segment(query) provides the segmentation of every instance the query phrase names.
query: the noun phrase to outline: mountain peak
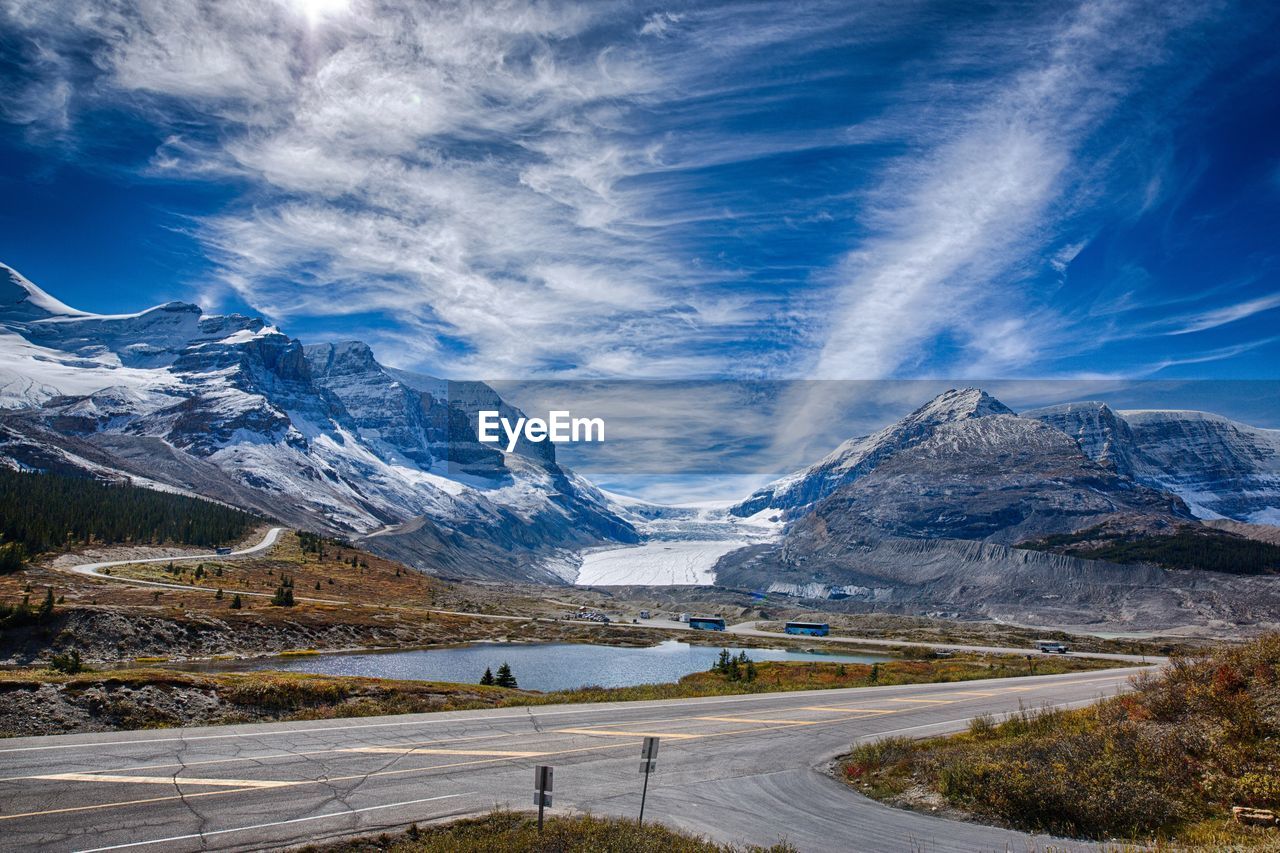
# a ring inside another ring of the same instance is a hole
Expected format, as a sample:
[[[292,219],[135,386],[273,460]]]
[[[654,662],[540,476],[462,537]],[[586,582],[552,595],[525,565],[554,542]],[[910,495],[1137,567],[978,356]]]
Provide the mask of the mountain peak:
[[[86,315],[82,312],[68,306],[48,294],[8,265],[0,262],[0,318],[22,322],[57,316],[77,317]]]
[[[382,370],[370,347],[362,341],[349,340],[304,346],[304,352],[313,372],[318,376],[341,375],[359,375]]]
[[[1016,415],[1014,411],[981,389],[974,387],[959,389],[951,389],[937,396],[909,416],[911,421],[927,420],[935,422],[941,422],[998,415]]]

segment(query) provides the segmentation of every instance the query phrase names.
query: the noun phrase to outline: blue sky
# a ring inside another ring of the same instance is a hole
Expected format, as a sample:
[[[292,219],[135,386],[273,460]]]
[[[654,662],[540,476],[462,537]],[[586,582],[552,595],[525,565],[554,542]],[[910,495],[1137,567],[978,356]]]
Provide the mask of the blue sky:
[[[952,3],[875,2],[615,3],[423,3],[406,0],[261,0],[257,2],[0,0],[0,257],[62,300],[86,310],[119,313],[174,299],[263,314],[305,341],[355,337],[371,342],[384,362],[451,377],[488,378],[1276,378],[1280,356],[1280,60],[1280,10],[1272,4],[1216,2]]]

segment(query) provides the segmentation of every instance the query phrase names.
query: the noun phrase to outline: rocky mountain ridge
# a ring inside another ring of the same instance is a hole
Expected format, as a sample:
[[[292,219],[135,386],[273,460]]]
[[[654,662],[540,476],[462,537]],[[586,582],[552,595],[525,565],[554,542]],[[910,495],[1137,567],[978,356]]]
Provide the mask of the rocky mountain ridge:
[[[256,317],[205,315],[198,306],[176,302],[128,315],[93,315],[65,306],[8,267],[0,267],[0,458],[17,467],[87,473],[207,496],[308,528],[342,536],[369,536],[368,544],[428,571],[481,577],[556,580],[537,566],[541,551],[638,540],[635,530],[590,483],[557,465],[551,443],[520,447],[510,454],[477,443],[473,426],[476,405],[516,411],[481,383],[454,383],[386,368],[359,341],[307,347]]]

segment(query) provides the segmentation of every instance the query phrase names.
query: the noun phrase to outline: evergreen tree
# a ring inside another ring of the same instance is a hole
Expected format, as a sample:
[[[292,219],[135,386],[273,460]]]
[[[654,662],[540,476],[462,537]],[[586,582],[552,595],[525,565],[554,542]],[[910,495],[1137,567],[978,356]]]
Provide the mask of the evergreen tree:
[[[282,584],[276,588],[270,603],[274,606],[289,607],[293,607],[295,603],[293,589],[291,584]]]
[[[488,686],[492,686],[496,683],[492,671],[487,666],[479,682],[480,685]]]
[[[52,587],[48,587],[44,600],[43,600],[37,611],[37,620],[42,622],[48,620],[52,615],[54,607],[54,599]]]
[[[102,543],[175,544],[211,546],[240,538],[261,520],[244,512],[201,499],[127,485],[106,483],[87,478],[22,472],[0,469],[0,552],[0,574],[31,555],[88,542]]]
[[[230,607],[232,609],[242,609],[242,604],[241,597],[239,594],[235,594],[231,602]]]
[[[25,625],[34,622],[35,618],[30,608],[28,596],[24,596],[20,603],[14,605],[0,604],[0,630]]]
[[[878,683],[879,677],[879,667],[878,663],[873,663],[870,671],[869,678],[870,683]]]
[[[15,542],[6,542],[0,545],[0,575],[15,573],[23,567],[25,560],[25,552],[21,543]]]
[[[50,659],[50,670],[64,674],[77,674],[84,670],[80,654],[76,649],[72,648],[66,653],[52,655]]]
[[[712,667],[712,671],[717,672],[723,675],[728,675],[731,665],[731,656],[727,649],[722,649],[716,662]]]
[[[511,669],[507,662],[503,662],[498,669],[494,682],[496,686],[513,689],[518,687],[517,681],[513,674]]]
[[[222,588],[218,588],[215,595],[215,600],[224,600],[224,591]]]

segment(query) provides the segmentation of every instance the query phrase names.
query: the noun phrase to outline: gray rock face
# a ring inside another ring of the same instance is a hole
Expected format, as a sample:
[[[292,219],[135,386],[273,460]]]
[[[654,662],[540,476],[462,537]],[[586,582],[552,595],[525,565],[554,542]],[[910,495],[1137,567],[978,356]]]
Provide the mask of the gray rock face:
[[[1225,517],[1239,521],[1269,524],[1280,524],[1280,431],[1252,427],[1215,414],[1191,411],[1113,411],[1102,403],[1076,403],[1025,412],[1024,417],[1039,419],[1077,438],[1086,454],[1141,483],[1180,495],[1199,518]]]
[[[881,461],[930,437],[937,428],[945,424],[997,415],[1014,415],[1013,411],[980,389],[968,388],[945,392],[903,419],[872,435],[849,440],[819,462],[797,473],[762,488],[730,510],[735,516],[746,517],[766,509],[793,510],[805,507],[829,495],[841,486],[855,481],[875,468]]]
[[[1256,430],[1218,418],[1177,413],[1117,413],[1100,403],[1071,404],[1019,416],[974,389],[948,393],[875,435],[850,441],[820,463],[762,490],[737,508],[742,514],[767,506],[787,507],[791,520],[780,543],[739,550],[716,564],[716,584],[794,597],[824,599],[841,608],[921,613],[937,610],[1031,624],[1106,625],[1153,628],[1180,625],[1274,625],[1280,618],[1280,589],[1267,580],[1113,564],[1015,548],[1016,543],[1105,524],[1110,531],[1169,532],[1197,521],[1180,495],[1214,493],[1216,507],[1255,510],[1254,491],[1265,484],[1272,458],[1269,430]]]
[[[838,542],[801,554],[797,548],[781,560],[776,548],[745,549],[725,557],[717,567],[717,584],[782,596],[826,600],[824,607],[852,612],[876,611],[915,614],[942,611],[967,619],[996,619],[1017,624],[1127,630],[1164,630],[1196,625],[1209,632],[1234,632],[1237,626],[1274,629],[1280,622],[1280,586],[1271,578],[1230,576],[1206,572],[1176,572],[1145,566],[1123,566],[979,541],[909,539],[869,535],[857,541]]]
[[[1121,514],[1167,521],[1192,518],[1180,500],[1122,477],[1085,456],[1074,439],[1041,422],[1002,414],[940,424],[926,439],[886,457],[869,473],[837,489],[794,524],[788,540],[795,548],[811,530],[821,529],[830,537],[854,535],[866,529],[903,537],[971,539],[1012,544],[1028,539],[1077,530]]]

